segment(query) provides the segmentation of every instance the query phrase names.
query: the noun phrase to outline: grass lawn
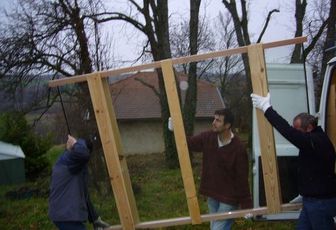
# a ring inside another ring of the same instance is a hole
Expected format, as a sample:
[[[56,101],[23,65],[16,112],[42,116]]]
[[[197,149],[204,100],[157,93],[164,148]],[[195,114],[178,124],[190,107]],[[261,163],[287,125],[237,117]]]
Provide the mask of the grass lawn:
[[[136,202],[141,221],[157,220],[178,217],[188,216],[188,210],[181,175],[179,169],[168,169],[165,165],[163,154],[152,154],[146,155],[131,156],[127,157],[127,161],[130,174],[135,195]],[[0,186],[0,229],[55,229],[47,216],[48,204],[48,199],[46,195],[22,199],[9,199],[4,195],[9,191],[16,190],[24,185],[18,186]],[[100,196],[96,190],[91,189],[91,197],[95,206],[102,218],[113,225],[117,225],[120,223],[116,206],[112,194],[105,196]],[[236,219],[232,229],[261,229],[284,230],[294,229],[296,223],[292,221],[271,222],[269,221],[256,221],[240,219]],[[53,163],[62,150],[64,146],[56,146],[51,149],[48,154],[48,159]],[[209,223],[204,223],[200,225],[195,226],[189,225],[165,228],[166,229],[209,229]],[[198,188],[199,180],[200,156],[195,157],[194,177]],[[47,176],[40,181],[33,183],[26,183],[25,186],[41,186],[47,189],[49,182],[49,176]],[[206,202],[204,197],[199,196],[199,200],[201,213],[206,214],[207,212]],[[92,229],[89,224],[87,228]]]

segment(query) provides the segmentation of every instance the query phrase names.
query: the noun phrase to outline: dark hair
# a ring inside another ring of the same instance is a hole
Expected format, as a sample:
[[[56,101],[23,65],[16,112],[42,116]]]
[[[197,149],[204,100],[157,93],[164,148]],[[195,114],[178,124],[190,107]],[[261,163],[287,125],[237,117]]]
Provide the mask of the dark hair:
[[[89,152],[92,153],[93,149],[93,143],[91,139],[92,138],[84,138],[85,143],[87,148],[88,148]]]
[[[301,127],[303,130],[307,130],[308,126],[311,125],[312,125],[313,129],[317,127],[318,119],[319,118],[315,117],[314,116],[307,113],[300,113],[294,117],[293,121],[295,121],[299,119],[301,120]]]
[[[230,123],[232,128],[234,122],[234,118],[233,114],[230,109],[226,108],[222,109],[220,109],[215,111],[215,115],[219,115],[224,116],[224,124]]]

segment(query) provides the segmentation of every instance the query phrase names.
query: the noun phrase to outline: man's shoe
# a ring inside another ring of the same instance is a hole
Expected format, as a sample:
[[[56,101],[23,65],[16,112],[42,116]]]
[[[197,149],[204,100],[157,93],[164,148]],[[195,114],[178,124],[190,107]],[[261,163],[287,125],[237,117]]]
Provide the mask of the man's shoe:
[[[98,219],[94,221],[93,226],[94,224],[94,230],[102,230],[106,228],[109,228],[110,226],[111,225],[107,223],[102,220],[101,217],[98,217]]]

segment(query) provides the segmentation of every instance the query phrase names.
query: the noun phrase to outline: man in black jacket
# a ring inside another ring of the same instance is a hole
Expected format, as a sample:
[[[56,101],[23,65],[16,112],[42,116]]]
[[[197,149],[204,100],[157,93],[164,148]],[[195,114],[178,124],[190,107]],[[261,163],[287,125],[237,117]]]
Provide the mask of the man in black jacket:
[[[270,94],[264,97],[255,94],[251,94],[253,105],[264,112],[264,115],[274,128],[289,141],[299,149],[298,164],[298,189],[303,198],[303,205],[298,222],[297,229],[325,229],[327,230],[334,229],[334,224],[333,217],[336,216],[336,187],[335,160],[336,156],[334,147],[327,135],[317,123],[317,119],[313,116],[306,113],[301,113],[293,119],[293,126],[290,126],[287,121],[283,118],[271,107]]]

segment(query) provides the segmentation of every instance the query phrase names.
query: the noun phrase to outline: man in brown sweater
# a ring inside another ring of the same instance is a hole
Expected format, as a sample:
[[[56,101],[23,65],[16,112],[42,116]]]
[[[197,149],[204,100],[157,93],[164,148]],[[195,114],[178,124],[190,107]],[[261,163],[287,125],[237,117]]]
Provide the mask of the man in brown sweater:
[[[200,190],[200,194],[204,195],[208,197],[208,203],[209,213],[220,213],[227,212],[241,208],[243,209],[252,208],[252,201],[249,188],[248,177],[248,156],[244,145],[237,135],[233,134],[232,129],[232,125],[234,121],[233,115],[229,109],[216,110],[212,124],[212,130],[206,131],[194,136],[187,138],[188,146],[191,151],[203,152],[203,157]],[[222,230],[230,229],[233,222],[231,218],[230,220],[221,220],[211,221],[211,230]],[[173,131],[173,124],[169,118],[168,128]]]

